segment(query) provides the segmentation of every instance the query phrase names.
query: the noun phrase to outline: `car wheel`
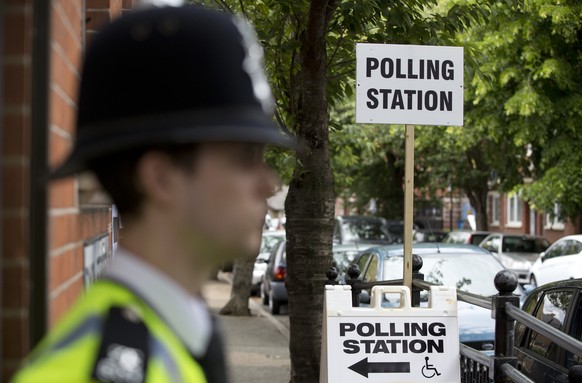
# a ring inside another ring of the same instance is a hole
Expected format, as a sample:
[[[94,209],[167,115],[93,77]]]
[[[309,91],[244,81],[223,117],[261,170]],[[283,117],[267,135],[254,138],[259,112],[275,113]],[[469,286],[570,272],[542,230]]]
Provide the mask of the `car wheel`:
[[[269,298],[265,290],[265,285],[263,282],[260,287],[260,292],[261,300],[263,305],[268,305],[269,303]]]
[[[537,281],[534,275],[533,274],[530,278],[530,284],[534,286],[534,287],[538,287]]]
[[[269,306],[271,314],[276,315],[278,315],[280,312],[280,302],[274,299],[271,294],[268,299],[269,299]]]

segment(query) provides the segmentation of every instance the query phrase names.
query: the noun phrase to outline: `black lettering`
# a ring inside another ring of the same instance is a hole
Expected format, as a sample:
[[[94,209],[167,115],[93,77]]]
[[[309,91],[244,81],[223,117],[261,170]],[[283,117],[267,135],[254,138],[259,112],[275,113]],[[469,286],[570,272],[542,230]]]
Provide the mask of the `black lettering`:
[[[410,337],[410,323],[406,322],[405,324],[404,322],[404,335],[408,337],[409,335]],[[421,92],[420,90],[419,92]]]
[[[351,323],[340,323],[340,336],[343,337],[345,336],[346,332],[353,332],[355,329],[356,328],[355,324]]]
[[[360,341],[360,343],[365,345],[365,351],[366,353],[370,353],[371,351],[371,345],[374,344],[375,341],[373,340],[364,340]]]
[[[452,111],[452,91],[444,92],[446,91],[440,91],[440,110],[442,111],[446,109],[448,111]]]
[[[446,336],[446,328],[444,324],[439,322],[434,322],[436,323],[431,323],[429,326],[429,333],[433,336]]]
[[[389,98],[388,95],[393,91],[390,89],[379,89],[379,91],[382,95],[382,101],[383,109],[388,109],[388,102]]]
[[[357,329],[357,333],[361,336],[366,337],[374,335],[374,326],[370,323],[364,323],[366,322],[358,324]]]
[[[396,353],[398,352],[397,347],[397,345],[401,343],[403,341],[399,340],[387,340],[385,341],[386,345],[391,345],[391,353]],[[405,340],[404,342],[406,342]]]
[[[424,321],[423,323],[412,323],[411,326],[412,327],[411,332],[411,336],[427,336],[427,325]]]
[[[439,60],[428,60],[427,63],[427,79],[434,79],[438,80],[439,78]]]
[[[425,73],[425,61],[424,59],[420,59],[419,61],[420,63],[419,68],[420,66],[420,70],[419,77],[420,79],[424,79]]]
[[[371,74],[373,70],[378,68],[379,64],[379,63],[378,59],[372,57],[368,57],[366,61],[366,77],[371,77]]]
[[[445,80],[454,80],[454,66],[453,62],[449,60],[445,60],[442,64],[442,78]]]
[[[403,99],[401,90],[397,89],[394,90],[394,96],[393,94],[391,109],[393,110],[397,108],[402,110],[403,109],[404,109]]]
[[[409,341],[405,340],[400,341],[402,342],[402,353],[408,353],[408,342]]]
[[[438,105],[438,99],[437,94],[436,92],[431,90],[426,92],[425,97],[424,103],[427,110],[432,111],[436,110]]]
[[[378,100],[376,97],[378,94],[378,90],[374,89],[375,88],[370,88],[367,93],[368,99],[370,100],[366,103],[369,109],[376,109],[378,106]]]
[[[356,354],[360,352],[360,348],[358,345],[358,341],[356,340],[345,340],[343,344],[344,348],[343,351],[348,354]]]
[[[392,59],[388,58],[384,58],[381,62],[381,73],[382,77],[386,78],[390,78],[393,76],[394,68],[394,63]]]
[[[415,90],[404,90],[404,92],[407,96],[407,109],[410,110],[412,109],[413,99],[413,95],[417,94]]]
[[[381,353],[389,353],[388,348],[386,344],[383,340],[378,340],[375,345],[373,352],[374,354]]]
[[[414,74],[413,65],[413,61],[412,59],[408,59],[408,78],[411,79],[417,79],[418,77],[418,75]]]
[[[423,93],[422,90],[418,90],[417,93],[417,109],[419,110],[423,110],[423,102],[422,104],[423,99],[422,97]]]
[[[401,59],[396,59],[396,78],[406,78],[406,75],[402,73],[402,66]]]
[[[382,332],[381,325],[381,323],[375,323],[376,335],[377,336],[388,336],[391,335],[387,332]]]
[[[397,332],[395,327],[395,323],[390,323],[390,334],[393,336],[401,336],[404,334],[401,332]]]
[[[409,344],[410,351],[413,353],[417,353],[417,354],[426,352],[427,347],[425,342],[421,340],[411,340]]]
[[[444,343],[442,339],[436,340],[429,339],[428,341],[427,339],[427,346],[428,350],[427,352],[431,353],[435,352],[438,353],[444,353]]]

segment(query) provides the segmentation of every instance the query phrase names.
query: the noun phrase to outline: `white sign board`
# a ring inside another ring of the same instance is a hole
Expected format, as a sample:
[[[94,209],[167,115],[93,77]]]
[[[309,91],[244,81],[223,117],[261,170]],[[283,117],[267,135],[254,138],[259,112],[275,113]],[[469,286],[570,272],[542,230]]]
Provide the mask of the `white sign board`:
[[[351,303],[351,288],[347,286],[326,286],[322,355],[322,370],[320,382],[325,383],[351,383],[368,382],[375,383],[398,382],[460,382],[460,366],[456,292],[454,287],[433,286],[430,293],[430,307],[410,307],[410,290],[404,286],[375,286],[372,290],[371,300],[372,304],[370,308],[352,308]],[[382,308],[382,298],[388,292],[392,298],[396,292],[401,294],[401,307]]]
[[[356,122],[361,123],[439,125],[463,126],[463,47],[452,47],[359,43],[356,48],[357,63],[356,84]]]

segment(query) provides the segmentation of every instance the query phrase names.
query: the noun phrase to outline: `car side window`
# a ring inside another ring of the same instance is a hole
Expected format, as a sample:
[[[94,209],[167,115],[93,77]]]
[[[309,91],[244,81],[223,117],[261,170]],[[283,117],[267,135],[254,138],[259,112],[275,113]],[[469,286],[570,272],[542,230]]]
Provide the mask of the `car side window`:
[[[565,290],[563,291],[552,291],[548,292],[544,295],[542,304],[537,307],[536,312],[533,313],[535,317],[557,329],[564,331],[564,324],[571,305],[574,294],[572,290]],[[562,354],[560,348],[556,345],[548,338],[532,330],[528,345],[528,347],[531,351],[559,364],[561,364],[558,358]]]
[[[531,295],[528,299],[526,303],[522,308],[522,310],[534,316],[534,311],[536,306],[540,300],[543,291],[537,291]],[[523,324],[517,321],[515,329],[515,335],[517,340],[520,341],[518,345],[521,346],[525,346],[524,342],[527,340],[524,338],[524,334],[527,327]]]
[[[580,253],[579,242],[572,240],[568,240],[567,243],[566,249],[564,253],[564,255],[572,255]]]
[[[558,243],[553,246],[545,253],[544,258],[546,260],[564,255],[567,247],[566,242],[568,241],[563,241],[559,243]]]
[[[361,273],[363,273],[371,256],[371,255],[369,252],[368,254],[364,254],[359,257],[356,263],[359,268]],[[361,278],[363,274],[360,274],[360,280]]]
[[[378,255],[374,254],[371,259],[364,273],[363,280],[365,282],[374,282],[377,280],[378,268]]]
[[[500,237],[496,236],[492,236],[486,241],[482,247],[492,252],[499,252]]]
[[[575,311],[573,311],[573,317],[570,323],[572,324],[569,334],[576,339],[582,341],[582,299],[579,294],[578,302],[576,306]],[[566,368],[570,368],[575,365],[582,365],[582,355],[578,355],[571,353],[573,352],[566,351]]]

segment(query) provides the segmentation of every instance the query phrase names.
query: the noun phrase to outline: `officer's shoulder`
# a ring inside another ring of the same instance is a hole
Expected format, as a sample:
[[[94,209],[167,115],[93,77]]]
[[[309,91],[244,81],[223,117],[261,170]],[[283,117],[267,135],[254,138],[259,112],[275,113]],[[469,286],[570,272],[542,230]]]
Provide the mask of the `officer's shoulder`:
[[[144,381],[149,357],[149,331],[136,307],[126,306],[111,307],[105,315],[97,357],[93,366],[91,373],[92,378],[102,382],[121,383],[140,383]]]

